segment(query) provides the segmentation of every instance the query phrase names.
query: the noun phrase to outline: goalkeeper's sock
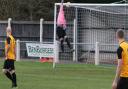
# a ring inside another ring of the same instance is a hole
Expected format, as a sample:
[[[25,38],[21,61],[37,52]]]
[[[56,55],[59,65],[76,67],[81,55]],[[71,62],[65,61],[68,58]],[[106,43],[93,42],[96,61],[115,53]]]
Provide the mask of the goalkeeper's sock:
[[[6,75],[6,77],[12,81],[13,79],[12,80],[12,75],[8,72],[4,74]]]
[[[64,41],[65,40],[61,40],[61,49],[63,53],[64,51],[64,43],[63,45]]]
[[[17,81],[16,74],[14,73],[12,74],[13,82],[13,87],[17,87]]]

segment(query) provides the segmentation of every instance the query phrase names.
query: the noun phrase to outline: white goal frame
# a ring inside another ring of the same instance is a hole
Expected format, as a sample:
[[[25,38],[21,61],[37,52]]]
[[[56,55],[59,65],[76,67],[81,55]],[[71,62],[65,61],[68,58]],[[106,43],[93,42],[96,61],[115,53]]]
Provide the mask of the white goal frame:
[[[76,17],[77,18],[77,8],[84,8],[81,6],[94,6],[92,5],[97,6],[97,9],[100,5],[100,7],[105,6],[128,6],[128,4],[124,3],[126,4],[118,4],[114,3],[110,4],[93,4],[85,3],[87,4],[81,3],[71,3],[67,2],[69,3],[63,3],[64,6],[71,7],[75,7],[76,9],[76,13],[75,11]],[[75,30],[77,29],[77,24],[76,26],[77,22],[77,20],[78,19],[74,19],[74,31],[75,32],[73,38],[73,48],[76,49],[76,50],[73,54],[73,61],[78,61],[77,55],[77,44],[80,44],[76,41],[78,40],[75,40],[77,35],[76,34],[78,33],[76,31]],[[57,41],[56,40],[56,27],[57,21],[56,23],[57,19],[57,6],[60,6],[62,4],[60,3],[55,3],[54,8],[54,45],[55,45]],[[97,44],[95,45],[96,47],[95,53],[96,51],[95,58],[95,64],[98,65],[99,65],[99,50],[97,50],[97,46],[99,46]]]

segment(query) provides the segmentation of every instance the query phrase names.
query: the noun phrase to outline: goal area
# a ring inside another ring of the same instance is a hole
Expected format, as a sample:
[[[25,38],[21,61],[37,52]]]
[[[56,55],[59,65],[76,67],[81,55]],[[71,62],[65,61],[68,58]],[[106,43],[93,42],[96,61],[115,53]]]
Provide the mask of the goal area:
[[[118,42],[116,39],[116,32],[118,29],[122,29],[125,31],[126,35],[126,39],[128,40],[128,35],[127,37],[128,31],[128,4],[86,4],[68,3],[64,3],[64,10],[65,16],[67,23],[67,28],[66,32],[72,44],[72,47],[76,50],[72,53],[68,52],[69,49],[68,48],[65,43],[65,53],[59,52],[59,60],[64,61],[66,60],[67,62],[72,61],[76,62],[78,61],[84,63],[90,64],[94,64],[95,63],[96,65],[103,64],[115,64],[116,62],[116,51],[118,47]],[[55,3],[54,16],[54,41],[55,41],[57,37],[56,34],[56,20],[59,12],[59,8],[61,4],[62,3]]]

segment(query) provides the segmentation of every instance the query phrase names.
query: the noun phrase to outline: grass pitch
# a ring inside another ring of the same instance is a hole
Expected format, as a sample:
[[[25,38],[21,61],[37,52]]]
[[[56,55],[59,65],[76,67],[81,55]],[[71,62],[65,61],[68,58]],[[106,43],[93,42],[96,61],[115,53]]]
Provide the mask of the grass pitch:
[[[18,89],[111,89],[111,86],[112,82],[115,72],[115,67],[106,67],[90,65],[82,64],[58,64],[56,68],[54,69],[52,69],[52,64],[46,63],[32,62],[28,62],[28,61],[26,62],[16,62],[16,66],[18,82]],[[0,72],[0,89],[11,89],[11,82],[4,76],[2,72]],[[0,68],[2,69],[3,62],[0,62]]]

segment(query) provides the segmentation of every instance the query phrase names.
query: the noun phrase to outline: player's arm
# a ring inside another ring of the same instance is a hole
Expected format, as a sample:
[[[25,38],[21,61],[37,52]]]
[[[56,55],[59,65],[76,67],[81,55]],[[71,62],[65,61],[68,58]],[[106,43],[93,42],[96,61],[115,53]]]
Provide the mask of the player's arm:
[[[14,53],[16,59],[16,46],[14,46]]]
[[[116,71],[116,75],[114,81],[117,83],[120,77],[121,68],[122,62],[121,58],[120,60],[119,58],[117,67]]]
[[[10,39],[11,41],[10,37],[7,37],[7,40],[6,38],[8,46],[7,47],[5,51],[6,58],[8,55],[6,54],[8,54],[10,47]]]
[[[116,73],[113,83],[113,89],[116,89],[118,81],[120,78],[121,69],[122,63],[122,52],[123,50],[120,46],[117,51],[118,61],[117,70],[116,68]]]

